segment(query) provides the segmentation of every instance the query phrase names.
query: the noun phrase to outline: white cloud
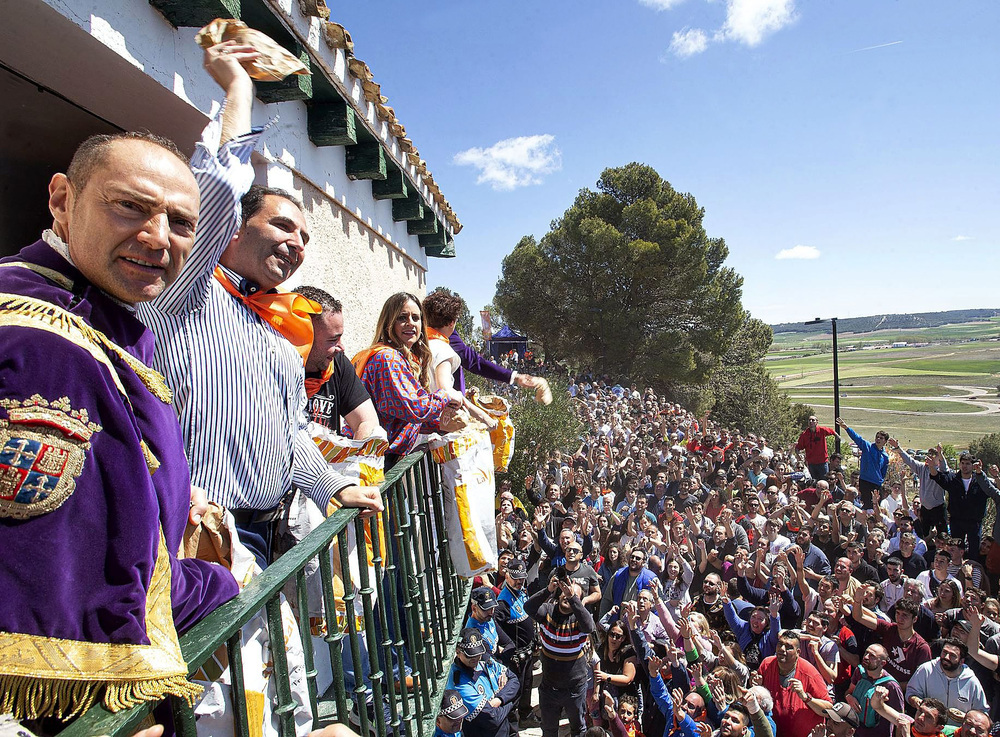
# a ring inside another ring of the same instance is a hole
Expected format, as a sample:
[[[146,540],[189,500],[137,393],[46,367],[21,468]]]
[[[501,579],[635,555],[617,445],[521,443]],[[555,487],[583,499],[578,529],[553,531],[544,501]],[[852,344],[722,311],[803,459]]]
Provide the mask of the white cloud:
[[[962,235],[958,235],[951,239],[952,241],[959,242],[972,240],[975,238],[971,236]]]
[[[768,36],[793,22],[796,17],[794,0],[728,0],[726,21],[718,36],[724,39],[733,40],[751,47],[757,46]]]
[[[662,11],[667,10],[674,6],[679,4],[685,0],[639,0],[640,4],[651,8],[658,11]]]
[[[792,248],[780,250],[776,255],[774,259],[781,260],[791,259],[804,260],[819,259],[821,251],[817,247],[802,245],[797,245]]]
[[[710,44],[731,41],[750,47],[758,46],[766,37],[790,24],[796,20],[795,0],[726,0],[726,17],[723,26],[710,35],[700,29],[685,28],[672,34],[669,50],[675,57],[686,58],[704,52]],[[680,0],[639,0],[643,4],[663,11]],[[668,61],[665,54],[660,61]]]
[[[705,32],[700,29],[692,29],[686,28],[681,31],[674,32],[669,49],[673,53],[678,57],[685,58],[704,52],[707,48],[708,44],[708,38]]]
[[[502,191],[535,184],[540,184],[543,176],[561,169],[561,153],[554,145],[554,135],[534,135],[504,139],[487,148],[474,147],[458,153],[452,158],[455,164],[473,166],[479,170],[477,184],[489,183],[494,190]]]

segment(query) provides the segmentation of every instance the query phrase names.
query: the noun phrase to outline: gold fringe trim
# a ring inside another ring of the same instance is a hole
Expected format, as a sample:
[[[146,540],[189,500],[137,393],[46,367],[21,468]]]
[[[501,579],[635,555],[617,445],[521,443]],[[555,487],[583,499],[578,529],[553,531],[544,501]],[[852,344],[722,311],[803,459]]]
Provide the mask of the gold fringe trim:
[[[158,470],[161,464],[144,440],[140,440],[140,447],[151,477]]]
[[[0,675],[0,713],[12,713],[17,720],[53,717],[64,720],[72,719],[92,707],[99,698],[109,711],[116,712],[150,701],[159,701],[169,696],[180,698],[192,706],[202,691],[200,687],[179,676],[128,682],[76,681],[43,679],[6,675]]]
[[[163,376],[134,357],[115,343],[107,336],[87,323],[81,318],[49,302],[29,297],[6,293],[0,293],[0,311],[40,321],[65,333],[78,332],[85,338],[107,352],[111,352],[129,366],[151,393],[166,404],[172,403],[172,394]]]

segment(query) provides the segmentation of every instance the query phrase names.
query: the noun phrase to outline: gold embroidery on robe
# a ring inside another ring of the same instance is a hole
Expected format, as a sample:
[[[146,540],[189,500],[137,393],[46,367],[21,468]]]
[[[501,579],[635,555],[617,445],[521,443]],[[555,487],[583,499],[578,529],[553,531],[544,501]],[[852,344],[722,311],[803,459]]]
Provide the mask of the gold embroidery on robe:
[[[16,633],[0,632],[0,662],[4,665],[0,678],[0,713],[13,712],[16,719],[34,719],[49,716],[68,719],[82,713],[100,699],[109,710],[118,711],[149,701],[158,701],[171,694],[192,703],[202,689],[187,680],[188,669],[181,653],[173,620],[170,596],[171,580],[169,559],[161,530],[156,561],[146,596],[145,625],[149,645],[93,643]]]

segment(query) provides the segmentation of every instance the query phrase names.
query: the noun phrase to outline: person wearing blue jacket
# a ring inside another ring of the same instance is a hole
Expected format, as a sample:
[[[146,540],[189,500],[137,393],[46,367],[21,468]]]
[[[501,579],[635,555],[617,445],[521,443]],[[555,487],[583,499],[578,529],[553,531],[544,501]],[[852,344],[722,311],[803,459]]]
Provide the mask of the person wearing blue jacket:
[[[731,600],[727,596],[723,600],[725,617],[743,652],[747,666],[755,671],[765,658],[775,653],[779,632],[781,628],[778,614],[783,602],[781,596],[773,594],[769,596],[769,605],[767,609],[757,606],[751,614],[748,621],[741,618]]]
[[[860,482],[858,488],[860,498],[864,509],[869,510],[874,509],[873,496],[875,490],[880,490],[885,480],[889,462],[889,456],[884,449],[889,439],[889,434],[883,430],[878,431],[875,436],[874,442],[867,441],[850,428],[842,418],[838,417],[835,423],[840,427],[845,429],[851,439],[857,446],[861,452],[860,465]]]
[[[663,737],[699,737],[699,730],[697,724],[683,707],[682,697],[675,703],[664,682],[661,673],[662,660],[653,656],[648,661],[649,682],[651,694],[659,710],[666,721],[666,728],[663,733]],[[675,693],[682,695],[684,691],[675,688]]]

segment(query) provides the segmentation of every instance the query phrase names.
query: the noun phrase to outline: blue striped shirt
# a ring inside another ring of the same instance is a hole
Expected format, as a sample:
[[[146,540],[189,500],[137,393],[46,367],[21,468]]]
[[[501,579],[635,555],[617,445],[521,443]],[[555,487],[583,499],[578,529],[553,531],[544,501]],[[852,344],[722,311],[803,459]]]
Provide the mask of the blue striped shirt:
[[[194,249],[174,283],[153,302],[140,305],[139,316],[157,336],[154,366],[163,374],[174,393],[193,484],[205,489],[210,500],[232,509],[272,509],[295,483],[325,511],[334,494],[354,482],[331,470],[308,434],[303,359],[288,341],[230,294],[213,277],[214,270],[240,223],[240,199],[253,183],[254,172],[249,160],[263,128],[236,138],[220,148],[221,119],[210,122],[190,162],[202,196]],[[239,275],[224,269],[234,285],[247,286]]]

